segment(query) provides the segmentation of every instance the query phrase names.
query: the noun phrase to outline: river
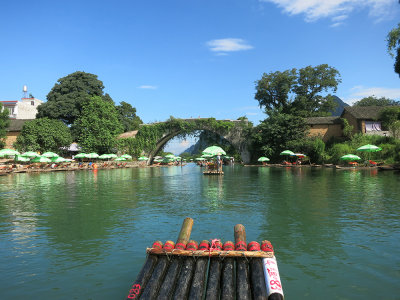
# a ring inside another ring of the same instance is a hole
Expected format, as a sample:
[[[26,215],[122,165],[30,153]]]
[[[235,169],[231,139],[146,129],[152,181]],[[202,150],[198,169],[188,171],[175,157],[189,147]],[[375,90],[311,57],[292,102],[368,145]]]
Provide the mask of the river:
[[[233,239],[233,226],[240,223],[246,227],[247,241],[269,239],[274,246],[286,299],[400,299],[400,175],[390,171],[294,168],[244,167],[224,167],[225,176],[204,176],[200,167],[190,164],[182,167],[141,168],[32,174],[18,174],[0,177],[0,299],[124,299],[145,259],[145,249],[156,240],[176,240],[184,217],[193,217],[194,223],[191,238],[198,240],[219,238],[224,241]]]

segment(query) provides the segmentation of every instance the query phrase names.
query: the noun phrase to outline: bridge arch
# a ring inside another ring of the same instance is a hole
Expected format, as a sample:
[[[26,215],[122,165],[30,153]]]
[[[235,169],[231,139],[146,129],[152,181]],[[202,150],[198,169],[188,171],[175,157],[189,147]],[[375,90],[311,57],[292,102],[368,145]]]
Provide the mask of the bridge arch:
[[[189,134],[196,131],[210,131],[220,136],[229,142],[236,150],[240,155],[243,162],[248,163],[250,162],[249,139],[246,129],[250,126],[247,120],[216,120],[212,118],[207,119],[173,119],[174,124],[168,124],[169,120],[165,122],[160,122],[156,124],[164,123],[169,125],[167,126],[162,126],[164,129],[153,145],[152,149],[148,149],[148,155],[149,159],[147,163],[150,166],[153,162],[154,158],[161,149],[173,138],[181,134]],[[145,124],[141,126],[150,126],[155,124]]]

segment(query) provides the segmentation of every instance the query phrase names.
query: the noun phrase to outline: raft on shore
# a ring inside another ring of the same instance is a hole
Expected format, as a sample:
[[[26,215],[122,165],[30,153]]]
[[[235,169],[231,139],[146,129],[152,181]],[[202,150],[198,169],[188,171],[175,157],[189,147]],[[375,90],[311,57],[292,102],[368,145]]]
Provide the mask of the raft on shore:
[[[244,226],[239,224],[234,227],[234,235],[235,243],[228,241],[223,243],[218,239],[204,240],[199,243],[189,239],[193,223],[192,218],[185,218],[177,242],[169,241],[164,242],[158,241],[154,242],[151,248],[147,248],[147,259],[132,286],[126,299],[204,299],[252,299],[279,300],[283,299],[283,292],[278,270],[277,263],[271,243],[266,240],[261,242],[261,246],[256,240],[246,244],[246,234]]]

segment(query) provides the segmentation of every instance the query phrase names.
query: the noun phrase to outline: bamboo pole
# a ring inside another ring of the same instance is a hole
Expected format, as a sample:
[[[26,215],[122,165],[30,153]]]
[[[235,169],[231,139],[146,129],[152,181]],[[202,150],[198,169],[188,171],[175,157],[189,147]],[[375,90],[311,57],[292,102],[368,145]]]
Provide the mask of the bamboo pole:
[[[171,260],[169,267],[161,286],[160,289],[157,299],[160,300],[167,300],[172,299],[172,295],[178,276],[182,263],[182,259],[183,258],[175,256],[177,257],[172,257]]]
[[[219,298],[219,293],[221,277],[221,263],[219,258],[213,257],[210,260],[209,272],[207,285],[206,292],[206,299],[209,300],[218,300]]]
[[[185,218],[182,225],[175,248],[178,249],[183,250],[186,248],[186,244],[187,244],[190,238],[192,228],[193,224],[193,219],[191,218]]]
[[[266,300],[268,299],[265,282],[263,266],[261,258],[252,258],[249,263],[250,269],[252,289],[253,300]],[[253,241],[248,244],[248,250],[253,251],[259,251],[260,247],[259,243]]]
[[[268,300],[283,300],[284,298],[282,286],[279,274],[277,262],[275,256],[269,258],[263,258],[263,268],[265,280],[266,289],[267,289]],[[272,245],[269,241],[265,240],[262,242],[261,249],[266,252],[274,254]]]
[[[195,270],[189,294],[189,299],[203,299],[204,289],[205,285],[207,268],[208,264],[208,258],[204,257],[201,257],[196,260]],[[204,250],[208,250],[206,249],[209,248],[209,243],[207,240],[203,240],[200,244],[202,245]]]
[[[236,300],[251,300],[251,290],[249,276],[249,268],[247,258],[236,258]],[[241,224],[237,224],[234,228],[235,244],[235,250],[243,251],[247,250],[246,239],[245,227]]]
[[[174,293],[172,299],[187,299],[189,292],[190,288],[190,284],[193,276],[195,261],[193,257],[187,257],[183,262],[182,266],[181,271],[178,277],[177,282]]]
[[[146,285],[158,260],[158,256],[157,256],[153,254],[149,254],[144,264],[135,281],[132,285],[128,295],[126,299],[128,300],[133,299],[138,299],[142,293],[142,292]],[[153,243],[153,248],[160,248],[163,246],[162,242],[158,241],[157,241]]]
[[[221,273],[222,271],[221,284],[221,300],[234,300],[235,298],[234,272],[234,259],[231,257],[225,257],[222,263],[222,268]],[[224,243],[223,248],[226,252],[230,252],[229,248],[230,249],[233,249],[233,243],[230,241],[228,241]]]
[[[159,290],[159,294],[157,299],[164,300],[171,299],[174,292],[174,288],[177,283],[180,271],[183,263],[181,257],[173,256],[172,259],[164,279]],[[193,219],[187,217],[183,222],[175,247],[171,249],[165,251],[169,252],[178,251],[183,251],[175,249],[178,248],[183,249],[192,242],[197,243],[193,241],[189,241],[193,224]]]

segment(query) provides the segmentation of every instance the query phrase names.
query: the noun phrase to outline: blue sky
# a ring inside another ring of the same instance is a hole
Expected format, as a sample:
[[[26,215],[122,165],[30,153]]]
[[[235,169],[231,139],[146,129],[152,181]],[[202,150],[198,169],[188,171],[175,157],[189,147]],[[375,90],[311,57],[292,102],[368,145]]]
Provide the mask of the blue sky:
[[[58,79],[78,70],[96,74],[116,103],[122,101],[131,102],[144,122],[162,121],[171,116],[186,118],[195,117],[214,117],[218,119],[234,119],[245,115],[255,123],[265,118],[254,97],[256,81],[265,73],[326,63],[339,70],[342,80],[336,95],[349,103],[370,95],[400,99],[400,78],[393,71],[394,60],[386,52],[386,34],[400,22],[400,4],[394,0],[205,0],[113,1],[15,1],[2,1],[0,12],[0,100],[18,100],[22,95],[22,86],[26,84],[30,93],[42,101]]]

